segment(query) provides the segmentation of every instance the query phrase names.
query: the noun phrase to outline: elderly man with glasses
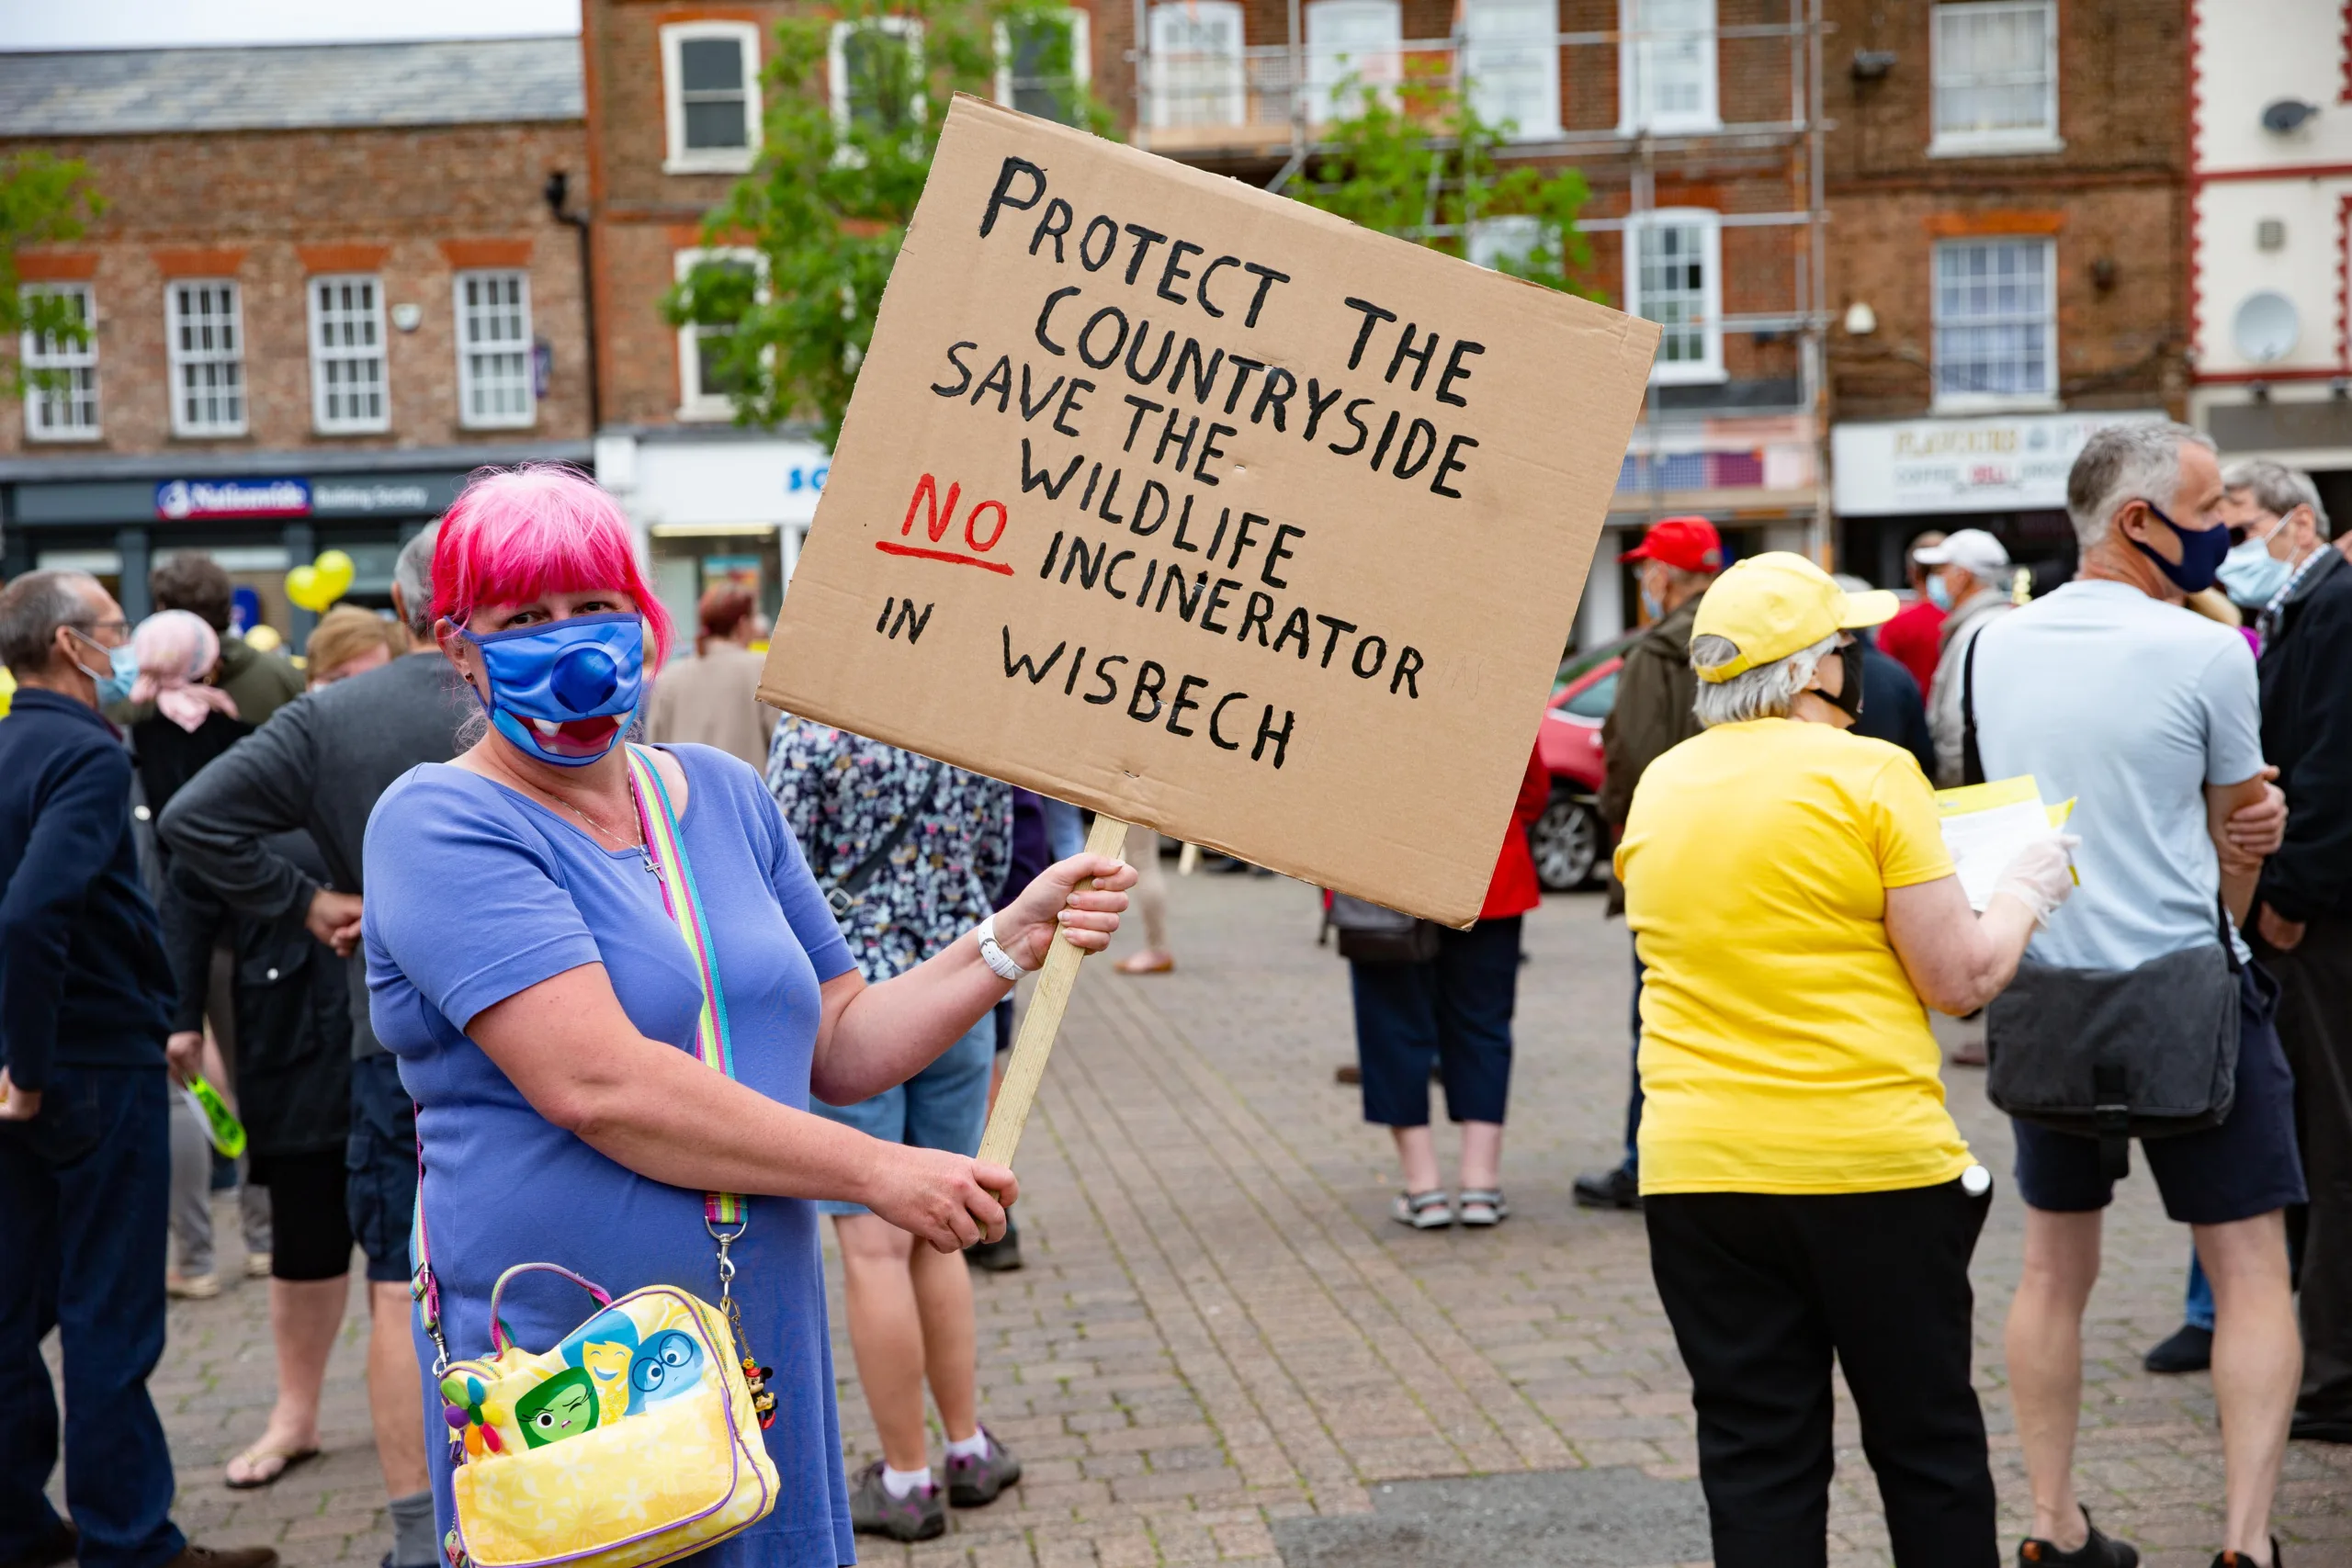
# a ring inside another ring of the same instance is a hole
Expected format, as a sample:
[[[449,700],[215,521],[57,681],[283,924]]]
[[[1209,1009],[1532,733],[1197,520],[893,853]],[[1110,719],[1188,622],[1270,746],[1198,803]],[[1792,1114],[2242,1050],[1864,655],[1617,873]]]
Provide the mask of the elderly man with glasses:
[[[96,580],[77,573],[33,572],[0,590],[0,657],[18,683],[8,718],[0,724],[0,1400],[11,1434],[0,1450],[0,1563],[41,1567],[76,1558],[88,1568],[271,1568],[277,1555],[267,1548],[220,1552],[188,1544],[168,1517],[175,1485],[164,1431],[145,1385],[164,1344],[164,1258],[169,1173],[165,1048],[175,988],[155,912],[141,883],[130,815],[130,760],[100,707],[122,699],[135,672],[121,610]],[[40,1345],[52,1326],[61,1333],[65,1390],[66,1524],[43,1495],[58,1456],[59,1407]]]

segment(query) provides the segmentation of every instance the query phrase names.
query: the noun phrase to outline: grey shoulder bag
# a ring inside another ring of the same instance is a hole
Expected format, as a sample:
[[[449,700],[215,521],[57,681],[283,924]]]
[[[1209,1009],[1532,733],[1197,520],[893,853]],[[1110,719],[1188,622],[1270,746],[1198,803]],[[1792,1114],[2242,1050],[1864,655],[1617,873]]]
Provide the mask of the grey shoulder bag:
[[[1415,963],[1430,961],[1438,954],[1441,927],[1431,922],[1345,894],[1334,893],[1329,919],[1336,935],[1340,957],[1358,963]]]
[[[2022,959],[2011,985],[1986,1008],[1987,1097],[1997,1109],[2024,1122],[2098,1141],[2103,1172],[2111,1179],[2129,1173],[2129,1139],[2163,1137],[2207,1130],[2225,1120],[2233,1107],[2241,1028],[2240,968],[2225,912],[2217,903],[2217,945],[2190,947],[2126,970],[2067,968]],[[1971,640],[1963,665],[1963,778],[1967,784],[1984,783],[1973,711],[1974,638]]]

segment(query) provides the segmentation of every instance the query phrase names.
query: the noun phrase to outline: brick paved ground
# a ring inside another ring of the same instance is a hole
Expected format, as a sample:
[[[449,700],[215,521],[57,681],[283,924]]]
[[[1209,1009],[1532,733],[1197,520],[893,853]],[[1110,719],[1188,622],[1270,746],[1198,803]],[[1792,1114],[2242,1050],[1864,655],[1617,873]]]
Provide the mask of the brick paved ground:
[[[1517,1213],[1496,1233],[1406,1233],[1385,1217],[1396,1178],[1385,1135],[1360,1123],[1353,1092],[1330,1081],[1351,1050],[1342,965],[1314,945],[1314,894],[1283,881],[1205,876],[1175,883],[1173,927],[1183,967],[1169,977],[1086,974],[1022,1155],[1024,1272],[979,1280],[985,1416],[1024,1457],[1027,1481],[990,1509],[960,1515],[949,1538],[914,1550],[867,1548],[866,1562],[935,1568],[1065,1568],[1275,1560],[1271,1522],[1305,1514],[1363,1513],[1385,1479],[1631,1465],[1666,1480],[1695,1473],[1686,1385],[1650,1284],[1639,1217],[1579,1212],[1568,1201],[1573,1173],[1608,1156],[1621,1128],[1627,964],[1623,926],[1602,924],[1593,897],[1555,898],[1528,921],[1507,1180]],[[2165,1223],[2143,1176],[2113,1211],[2106,1276],[2091,1306],[2080,1476],[2100,1521],[2148,1547],[2153,1568],[2202,1568],[2219,1540],[2220,1450],[2209,1380],[2144,1375],[2138,1353],[2177,1325],[2187,1233]],[[262,1289],[247,1283],[216,1303],[173,1306],[170,1348],[155,1383],[181,1467],[181,1517],[212,1541],[276,1540],[295,1565],[375,1561],[387,1540],[360,1390],[356,1322],[334,1361],[323,1461],[270,1492],[233,1495],[220,1487],[220,1463],[260,1427],[271,1377]],[[2009,1540],[2026,1496],[1999,1361],[1998,1328],[2018,1265],[2021,1211],[2005,1190],[1977,1256],[1979,1365]],[[2278,1514],[2292,1568],[2352,1568],[2352,1451],[2294,1445]],[[1859,1565],[1887,1560],[1873,1490],[1849,1414],[1841,1423],[1833,1561]],[[1980,1075],[1955,1070],[1953,1100],[1964,1130],[1996,1173],[2009,1163],[2005,1123],[1983,1105]],[[876,1451],[837,1324],[843,1417],[854,1464]]]

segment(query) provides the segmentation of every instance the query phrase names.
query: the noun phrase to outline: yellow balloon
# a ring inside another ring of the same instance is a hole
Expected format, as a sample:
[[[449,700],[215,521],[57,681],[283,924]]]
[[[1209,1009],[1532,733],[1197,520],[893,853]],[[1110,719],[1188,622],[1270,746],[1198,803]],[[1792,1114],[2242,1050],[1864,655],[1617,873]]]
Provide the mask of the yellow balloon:
[[[280,647],[282,639],[275,628],[265,623],[254,626],[243,635],[243,639],[249,647],[257,651],[266,652],[273,651]]]
[[[313,564],[321,582],[323,604],[321,608],[330,605],[348,590],[356,575],[355,562],[348,554],[339,549],[330,549],[319,555]]]
[[[287,574],[285,584],[288,599],[299,607],[314,613],[324,610],[333,601],[320,597],[322,585],[315,567],[305,565],[293,568]]]

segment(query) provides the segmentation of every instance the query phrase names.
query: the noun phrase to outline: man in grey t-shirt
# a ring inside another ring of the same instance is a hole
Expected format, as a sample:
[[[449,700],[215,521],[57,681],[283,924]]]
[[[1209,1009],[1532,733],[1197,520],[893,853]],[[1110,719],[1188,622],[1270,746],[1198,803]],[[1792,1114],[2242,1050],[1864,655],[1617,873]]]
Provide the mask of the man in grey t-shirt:
[[[2037,962],[2073,969],[2129,970],[2174,953],[2226,939],[2243,964],[2251,962],[2228,920],[2244,920],[2262,861],[2233,840],[2230,818],[2267,800],[2254,658],[2238,633],[2177,607],[2179,596],[2208,587],[2228,546],[2220,470],[2210,440],[2185,426],[2141,423],[2096,432],[2068,478],[2068,510],[2083,549],[2078,580],[1984,627],[1973,648],[1973,708],[1985,777],[2033,774],[2047,799],[2075,798],[2081,889],[2028,950]],[[2143,1145],[2170,1215],[2191,1225],[2218,1303],[2213,1373],[2224,1425],[2227,1506],[2222,1562],[2268,1568],[2268,1517],[2301,1366],[2280,1211],[2304,1198],[2292,1118],[2292,1082],[2269,1015],[2274,990],[2250,968],[2241,976],[2241,1043],[2234,1108],[2218,1128]],[[2070,1470],[2079,1406],[2081,1316],[2099,1269],[2100,1213],[2113,1192],[2096,1140],[2018,1122],[2016,1177],[2029,1213],[2024,1271],[2007,1326],[2007,1362],[2035,1508],[2028,1555],[2047,1568],[2132,1568],[2135,1551],[2094,1530],[2076,1501]]]

